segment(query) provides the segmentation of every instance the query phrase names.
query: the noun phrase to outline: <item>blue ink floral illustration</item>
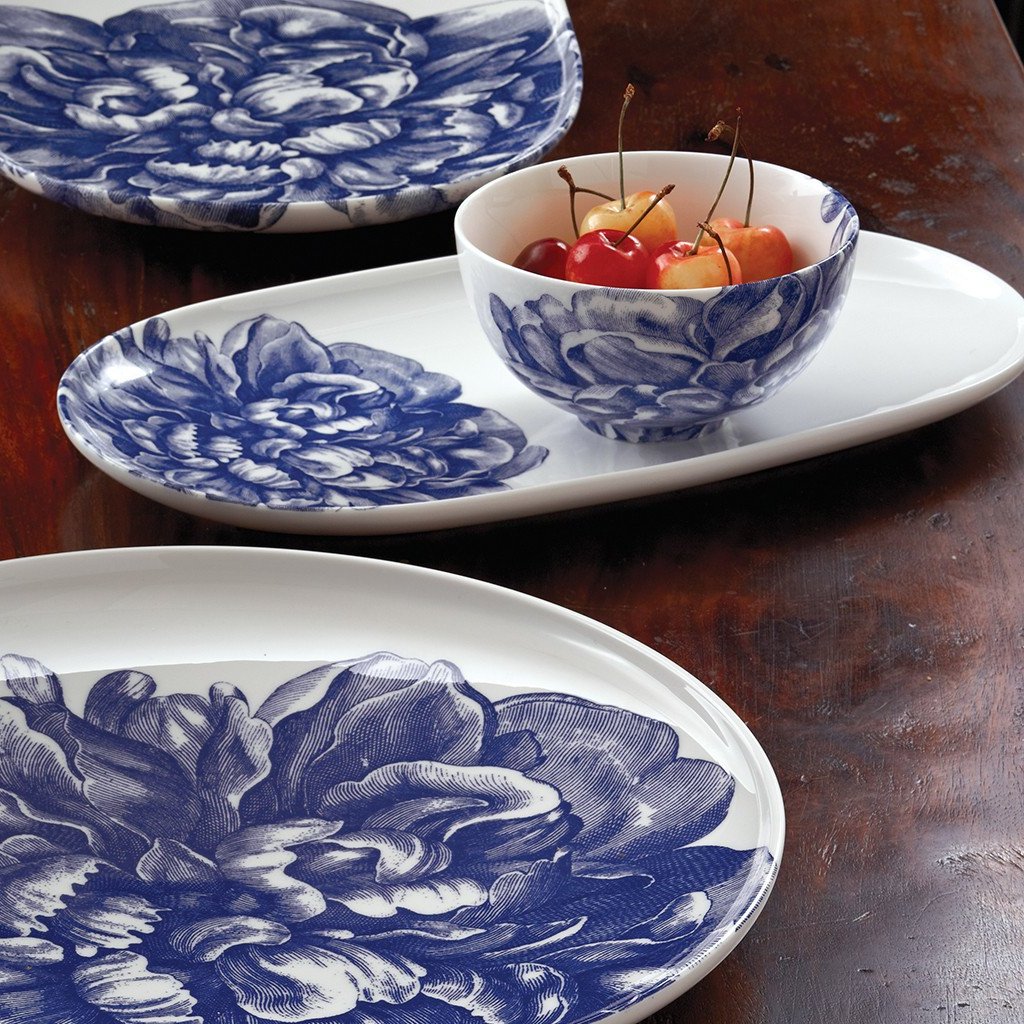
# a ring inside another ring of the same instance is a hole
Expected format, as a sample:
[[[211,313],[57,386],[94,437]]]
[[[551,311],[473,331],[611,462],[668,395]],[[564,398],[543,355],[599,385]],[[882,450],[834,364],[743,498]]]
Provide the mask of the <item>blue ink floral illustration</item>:
[[[355,343],[322,344],[299,325],[264,315],[233,325],[218,343],[200,331],[189,337],[174,337],[166,320],[150,318],[138,333],[127,327],[81,355],[65,375],[59,393],[60,413],[73,432],[107,461],[153,482],[218,500],[283,509],[373,507],[486,493],[507,487],[506,481],[537,466],[548,455],[545,448],[528,445],[522,430],[498,412],[457,401],[462,387],[453,377],[426,371],[417,361]]]
[[[724,820],[733,796],[734,778],[713,762],[682,757],[671,727],[631,712],[558,693],[521,693],[491,702],[449,662],[426,662],[383,653],[318,667],[279,685],[256,710],[234,684],[158,696],[156,679],[138,670],[112,671],[88,686],[81,714],[69,709],[61,679],[32,657],[10,653],[0,661],[7,688],[0,700],[0,1004],[7,1024],[262,1024],[269,1022],[332,1024],[552,1024],[591,1021],[655,992],[748,912],[775,867],[765,849],[741,850],[702,841]]]
[[[578,52],[569,22],[552,25],[553,10],[538,0],[509,0],[414,18],[388,7],[356,0],[304,0],[300,3],[264,4],[249,0],[188,0],[136,8],[98,24],[84,18],[25,7],[0,6],[0,28],[5,44],[0,61],[0,144],[5,172],[34,172],[44,193],[71,205],[128,220],[183,226],[253,229],[273,225],[291,203],[328,202],[354,223],[414,216],[457,201],[484,177],[539,158],[568,129],[579,99]]]
[[[591,429],[606,436],[634,440],[695,436],[728,414],[760,402],[798,374],[818,350],[840,312],[854,268],[856,218],[850,215],[838,226],[830,258],[795,274],[722,290],[709,300],[645,291],[625,292],[612,297],[598,289],[580,288],[567,304],[549,293],[510,308],[497,294],[490,294],[491,340],[514,374],[532,390],[577,416]],[[824,220],[837,219],[840,211],[827,203],[821,212]]]
[[[821,218],[824,223],[835,223],[835,230],[829,251],[835,253],[851,239],[859,228],[859,219],[854,208],[845,197],[833,189],[829,189],[821,202]]]

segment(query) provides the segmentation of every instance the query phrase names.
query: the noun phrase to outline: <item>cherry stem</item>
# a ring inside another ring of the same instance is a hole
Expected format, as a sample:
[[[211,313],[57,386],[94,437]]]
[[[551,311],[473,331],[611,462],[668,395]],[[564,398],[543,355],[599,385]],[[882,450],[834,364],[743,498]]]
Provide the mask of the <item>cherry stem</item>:
[[[701,231],[709,234],[717,242],[726,269],[727,275],[728,285],[733,286],[734,282],[730,264],[725,246],[719,234],[711,227],[709,223],[705,222],[699,224]]]
[[[623,235],[613,244],[613,248],[618,248],[622,242],[652,211],[664,197],[671,193],[674,188],[674,184],[668,184],[661,189],[652,199],[648,205],[638,218],[634,221]]]
[[[743,227],[749,227],[754,191],[754,162],[745,145],[739,145],[740,151],[748,163],[749,177],[748,197]],[[715,141],[724,134],[733,135],[738,141],[740,120],[738,111],[736,130],[721,120],[712,128],[707,137],[707,141]]]
[[[566,166],[562,164],[557,171],[558,175],[567,182],[570,190],[570,204],[572,224],[575,237],[579,239],[579,232],[575,206],[575,199],[577,194],[582,193],[592,195],[610,201],[614,201],[613,197],[601,192],[591,189],[577,186],[571,174]]]
[[[739,134],[740,114],[738,110],[737,115],[737,126],[734,133],[732,149],[724,177],[718,192],[706,218],[706,222],[710,222],[727,185],[736,157],[739,141]],[[691,255],[697,251],[706,229],[703,224],[699,224],[700,230],[691,250]]]
[[[624,91],[623,102],[620,112],[618,130],[619,176],[621,211],[626,209],[624,185],[624,156],[623,129],[626,112],[631,100],[635,94],[635,88],[630,82]]]

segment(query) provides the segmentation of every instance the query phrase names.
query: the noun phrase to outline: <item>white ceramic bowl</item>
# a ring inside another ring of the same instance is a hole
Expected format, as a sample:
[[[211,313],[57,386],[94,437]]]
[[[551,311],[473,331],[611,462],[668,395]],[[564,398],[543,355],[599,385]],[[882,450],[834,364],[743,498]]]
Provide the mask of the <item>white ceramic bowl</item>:
[[[693,436],[717,427],[727,415],[766,399],[807,366],[835,324],[852,277],[859,222],[852,205],[831,187],[800,172],[757,162],[752,223],[775,223],[790,239],[797,269],[779,278],[722,288],[671,291],[620,289],[555,280],[516,268],[510,263],[527,243],[548,235],[573,240],[567,188],[553,163],[514,172],[487,184],[464,201],[454,220],[463,281],[478,319],[499,356],[522,382],[603,436],[635,442]],[[625,192],[676,185],[670,198],[683,238],[692,238],[718,190],[728,158],[723,155],[668,152],[626,153]],[[618,195],[618,154],[608,152],[565,161],[578,185]],[[738,161],[715,216],[744,217],[748,182],[746,163]],[[581,195],[577,200],[579,216],[597,199]]]

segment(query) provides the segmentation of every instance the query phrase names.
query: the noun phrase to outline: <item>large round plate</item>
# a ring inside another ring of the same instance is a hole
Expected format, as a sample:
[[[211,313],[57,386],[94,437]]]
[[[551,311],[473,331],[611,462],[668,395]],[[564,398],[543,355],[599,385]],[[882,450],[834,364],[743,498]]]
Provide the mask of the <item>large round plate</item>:
[[[551,1024],[612,1019],[627,1024],[648,1015],[696,982],[736,946],[762,907],[777,873],[785,827],[780,789],[766,756],[736,714],[696,679],[643,645],[577,614],[493,586],[407,566],[322,554],[201,547],[96,551],[0,563],[0,619],[4,624],[6,694],[0,701],[0,1006],[12,1021],[323,1022]]]
[[[19,0],[0,6],[0,171],[29,190],[86,211],[127,221],[196,229],[314,231],[401,220],[453,206],[486,180],[538,160],[562,138],[577,113],[582,85],[580,56],[564,0],[387,0],[380,4],[349,0],[292,0],[271,4],[250,0],[201,0],[149,5],[122,0]]]

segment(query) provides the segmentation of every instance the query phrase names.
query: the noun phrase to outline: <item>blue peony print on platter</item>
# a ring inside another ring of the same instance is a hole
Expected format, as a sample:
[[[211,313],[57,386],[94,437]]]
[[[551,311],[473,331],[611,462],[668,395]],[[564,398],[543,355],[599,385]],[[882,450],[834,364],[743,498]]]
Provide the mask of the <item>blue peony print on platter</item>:
[[[0,5],[0,171],[29,190],[90,213],[138,223],[207,230],[323,231],[405,219],[452,207],[486,180],[537,161],[562,138],[576,116],[582,87],[580,55],[564,0],[499,0],[456,7],[441,0],[410,0],[405,7],[346,0],[305,0],[268,4],[247,0],[201,0],[127,7],[116,2],[85,7],[113,12],[103,20],[55,2]]]
[[[770,894],[783,852],[784,810],[776,774],[756,739],[723,700],[678,666],[615,630],[555,605],[472,579],[382,560],[285,549],[170,546],[96,550],[0,561],[0,1018],[4,1024],[475,1024],[635,1023],[690,987],[737,948]]]
[[[412,359],[360,343],[321,343],[300,324],[264,314],[236,323],[215,339],[200,330],[176,337],[166,319],[157,317],[113,334],[81,354],[63,375],[58,394],[59,415],[71,439],[94,461],[140,483],[201,499],[201,504],[222,503],[273,512],[329,513],[435,501],[502,491],[510,480],[540,465],[548,452],[528,442],[522,430],[499,412],[460,401],[461,384],[449,375],[429,371]]]
[[[425,661],[384,651],[285,675],[256,702],[239,677],[185,690],[130,667],[66,681],[23,650],[0,659],[0,1004],[5,1024],[415,1024],[584,1024],[635,1007],[681,980],[755,914],[774,877],[778,859],[764,846],[742,847],[720,838],[738,787],[733,772],[707,757],[681,753],[681,735],[663,721],[575,694],[473,684],[451,660]]]

